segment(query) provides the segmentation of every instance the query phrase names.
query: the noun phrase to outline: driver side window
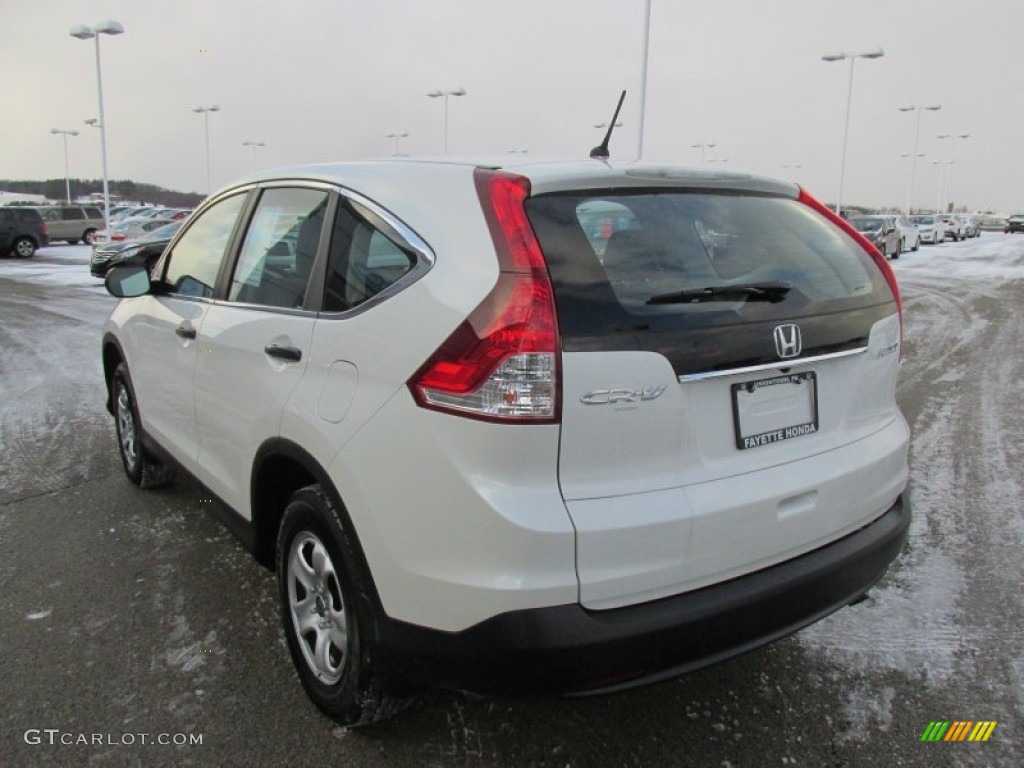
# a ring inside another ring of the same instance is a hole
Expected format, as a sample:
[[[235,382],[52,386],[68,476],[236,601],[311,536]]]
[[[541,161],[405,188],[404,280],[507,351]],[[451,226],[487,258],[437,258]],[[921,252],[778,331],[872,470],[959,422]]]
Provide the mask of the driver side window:
[[[216,203],[205,211],[195,220],[177,243],[169,257],[163,281],[170,286],[171,292],[184,296],[213,297],[218,274],[237,220],[246,200],[246,193],[240,193]]]

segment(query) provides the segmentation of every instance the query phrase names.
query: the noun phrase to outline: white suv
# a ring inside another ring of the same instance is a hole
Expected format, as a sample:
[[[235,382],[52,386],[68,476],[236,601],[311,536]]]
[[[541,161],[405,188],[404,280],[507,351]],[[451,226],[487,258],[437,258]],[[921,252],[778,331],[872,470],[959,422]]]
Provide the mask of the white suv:
[[[797,630],[860,598],[884,573],[908,535],[908,429],[894,398],[901,345],[900,301],[894,275],[879,251],[797,186],[761,178],[598,160],[510,165],[402,160],[293,168],[256,177],[213,196],[180,230],[150,274],[142,267],[118,267],[106,278],[110,292],[123,297],[104,327],[103,364],[124,467],[130,480],[143,487],[167,481],[175,464],[196,477],[223,503],[225,520],[262,562],[277,571],[284,627],[299,678],[316,705],[343,724],[367,723],[395,712],[418,683],[490,691],[608,692],[667,677],[738,654]]]

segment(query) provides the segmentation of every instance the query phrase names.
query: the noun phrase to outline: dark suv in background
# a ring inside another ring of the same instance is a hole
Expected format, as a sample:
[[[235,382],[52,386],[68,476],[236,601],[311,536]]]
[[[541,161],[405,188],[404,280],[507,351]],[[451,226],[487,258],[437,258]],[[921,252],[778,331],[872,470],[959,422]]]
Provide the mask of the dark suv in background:
[[[0,255],[11,255],[21,258],[31,258],[37,249],[49,245],[47,226],[38,211],[30,208],[0,207]]]

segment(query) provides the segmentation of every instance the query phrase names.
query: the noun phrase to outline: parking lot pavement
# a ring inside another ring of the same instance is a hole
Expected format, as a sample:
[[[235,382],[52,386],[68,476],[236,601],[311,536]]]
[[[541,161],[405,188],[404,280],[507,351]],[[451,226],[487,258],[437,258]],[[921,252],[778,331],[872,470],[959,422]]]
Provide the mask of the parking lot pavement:
[[[44,248],[33,261],[0,260],[0,603],[0,751],[4,765],[70,764],[147,765],[572,766],[1018,766],[1024,753],[1024,602],[1022,598],[1024,381],[1024,239],[989,233],[974,241],[923,248],[894,262],[903,290],[906,321],[903,370],[898,396],[914,432],[911,461],[914,520],[907,549],[869,599],[762,650],[679,679],[627,693],[592,699],[498,699],[438,690],[392,722],[364,731],[346,731],[319,715],[296,682],[279,625],[273,581],[213,519],[199,489],[184,482],[156,492],[140,492],[123,479],[102,389],[98,329],[114,302],[88,273],[86,246]],[[924,729],[935,720],[997,721],[985,743],[921,742]]]

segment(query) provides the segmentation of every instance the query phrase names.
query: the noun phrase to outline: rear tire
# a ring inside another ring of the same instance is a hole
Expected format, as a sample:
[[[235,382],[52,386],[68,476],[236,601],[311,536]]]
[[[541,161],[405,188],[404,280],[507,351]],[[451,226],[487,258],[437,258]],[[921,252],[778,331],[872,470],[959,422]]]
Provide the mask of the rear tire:
[[[127,366],[122,362],[116,367],[111,384],[111,394],[115,412],[115,421],[119,450],[126,475],[131,482],[144,489],[162,486],[172,481],[175,475],[174,468],[157,461],[150,456],[142,444],[142,431],[135,396]]]
[[[36,253],[36,244],[30,237],[18,237],[11,246],[11,251],[14,256],[18,258],[30,258]]]
[[[360,566],[354,542],[331,498],[320,485],[309,485],[293,493],[283,513],[276,549],[276,568],[283,626],[293,663],[306,694],[324,714],[344,726],[360,726],[388,719],[411,703],[410,697],[397,695],[380,668],[381,659],[376,643],[376,612],[370,596],[371,580]]]

